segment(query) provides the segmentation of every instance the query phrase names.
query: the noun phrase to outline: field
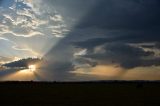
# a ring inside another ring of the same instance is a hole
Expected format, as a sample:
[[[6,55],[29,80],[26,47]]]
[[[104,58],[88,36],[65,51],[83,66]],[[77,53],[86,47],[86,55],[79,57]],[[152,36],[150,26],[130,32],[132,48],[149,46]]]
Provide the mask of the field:
[[[130,82],[120,81],[101,81],[97,82],[0,82],[0,106],[6,105],[15,106],[24,106],[24,105],[28,106],[32,105],[43,106],[80,106],[78,105],[85,106],[125,106],[123,105],[132,106],[160,106],[160,82],[152,82],[134,81]]]

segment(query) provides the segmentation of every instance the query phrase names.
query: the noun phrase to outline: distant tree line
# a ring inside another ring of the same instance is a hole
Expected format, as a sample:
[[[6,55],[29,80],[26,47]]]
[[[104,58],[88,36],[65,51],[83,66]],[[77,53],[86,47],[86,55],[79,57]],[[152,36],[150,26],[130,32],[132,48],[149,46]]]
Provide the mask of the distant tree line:
[[[42,59],[38,58],[28,58],[24,59],[21,59],[17,61],[15,61],[1,65],[3,66],[12,68],[17,67],[23,67],[27,68],[29,66],[27,65],[35,64],[42,61]]]

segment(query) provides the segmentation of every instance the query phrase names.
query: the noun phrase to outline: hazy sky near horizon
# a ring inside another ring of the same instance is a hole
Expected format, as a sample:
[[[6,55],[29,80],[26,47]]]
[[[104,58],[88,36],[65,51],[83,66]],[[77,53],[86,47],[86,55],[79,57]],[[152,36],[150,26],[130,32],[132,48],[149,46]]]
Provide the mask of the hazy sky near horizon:
[[[0,63],[11,61],[21,58],[30,57],[44,57],[48,64],[43,64],[46,70],[41,73],[45,78],[41,80],[87,80],[108,79],[115,80],[113,79],[136,80],[160,80],[160,7],[160,0],[0,0]]]

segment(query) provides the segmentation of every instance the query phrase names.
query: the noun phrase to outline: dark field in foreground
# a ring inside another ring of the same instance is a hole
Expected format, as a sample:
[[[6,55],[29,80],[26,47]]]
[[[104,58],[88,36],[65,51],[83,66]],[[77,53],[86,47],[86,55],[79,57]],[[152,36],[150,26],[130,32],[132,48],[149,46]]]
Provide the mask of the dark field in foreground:
[[[148,106],[146,105],[155,106],[160,106],[160,82],[152,82],[134,81],[130,82],[118,81],[105,82],[100,82],[48,82],[0,82],[0,106],[7,105],[13,106],[15,105],[22,106],[26,105],[30,106],[31,105],[46,106],[50,105],[51,106],[80,106],[78,105],[85,106],[122,106],[126,105],[129,106]]]

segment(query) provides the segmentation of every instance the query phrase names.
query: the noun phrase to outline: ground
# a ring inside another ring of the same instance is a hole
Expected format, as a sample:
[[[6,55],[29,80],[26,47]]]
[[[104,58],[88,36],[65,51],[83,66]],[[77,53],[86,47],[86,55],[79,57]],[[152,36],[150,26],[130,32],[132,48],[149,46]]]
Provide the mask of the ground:
[[[138,106],[160,106],[160,82],[150,82],[134,81],[130,82],[118,81],[101,81],[99,82],[1,82],[0,85],[0,106],[7,105],[14,106],[22,106],[26,105],[28,106],[32,105],[43,106],[80,106],[78,105],[85,106]]]

